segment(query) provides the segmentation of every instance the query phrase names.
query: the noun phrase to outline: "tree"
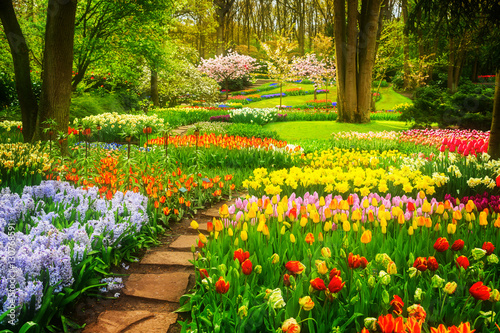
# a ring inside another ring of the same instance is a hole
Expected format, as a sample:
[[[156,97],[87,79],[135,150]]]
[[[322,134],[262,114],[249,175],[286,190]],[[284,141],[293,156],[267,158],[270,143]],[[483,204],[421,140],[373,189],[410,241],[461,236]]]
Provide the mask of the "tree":
[[[220,83],[224,83],[226,90],[226,100],[228,97],[228,86],[229,80],[239,79],[249,75],[254,70],[258,67],[255,59],[249,56],[239,54],[235,52],[229,52],[227,56],[216,56],[215,58],[205,59],[201,59],[201,63],[198,70]]]
[[[225,28],[226,30],[226,18],[236,0],[213,0],[215,8],[216,16],[218,24],[217,31],[217,48],[216,48],[218,56],[223,55],[225,51],[226,39]]]
[[[14,10],[12,0],[0,0],[0,18],[10,46],[15,72],[16,88],[21,109],[23,124],[23,132],[24,140],[28,141],[45,137],[41,129],[43,124],[48,118],[52,118],[59,122],[57,130],[67,132],[69,117],[69,107],[71,95],[71,84],[73,51],[74,29],[77,1],[73,0],[62,3],[56,0],[49,0],[47,10],[44,57],[44,70],[42,76],[42,94],[39,105],[33,93],[32,81],[29,74],[30,68],[29,49]]]
[[[337,67],[337,94],[338,122],[365,123],[370,121],[370,114],[372,106],[372,96],[371,91],[372,75],[376,52],[376,37],[379,29],[380,9],[383,0],[361,0],[361,12],[358,12],[358,0],[347,0],[347,11],[344,0],[335,0],[335,43]]]
[[[325,64],[317,58],[313,52],[312,54],[308,54],[302,57],[294,57],[292,60],[292,67],[291,76],[299,78],[304,78],[310,80],[314,82],[314,100],[318,99],[316,91],[322,85],[319,83],[322,83],[325,70]]]
[[[291,55],[292,51],[297,47],[297,42],[291,41],[286,32],[282,30],[275,41],[261,44],[269,59],[266,61],[268,69],[268,75],[273,79],[277,80],[280,85],[280,109],[282,105],[282,85],[285,80],[290,77],[291,69],[292,71]]]

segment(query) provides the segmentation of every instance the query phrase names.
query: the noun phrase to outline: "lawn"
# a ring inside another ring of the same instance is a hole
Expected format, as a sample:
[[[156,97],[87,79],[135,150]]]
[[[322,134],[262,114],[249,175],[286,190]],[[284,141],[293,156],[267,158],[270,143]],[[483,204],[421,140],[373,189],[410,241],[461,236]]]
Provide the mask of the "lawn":
[[[371,132],[382,131],[399,131],[408,129],[411,125],[403,122],[393,121],[373,121],[367,124],[352,124],[340,123],[332,121],[316,121],[314,122],[302,121],[296,122],[283,122],[268,124],[263,127],[267,130],[272,130],[277,132],[281,139],[288,141],[291,141],[303,139],[326,139],[330,138],[332,133],[337,133],[343,131]]]
[[[381,99],[376,104],[376,110],[392,110],[396,105],[404,103],[411,103],[410,99],[396,92],[390,87],[383,88],[380,88]],[[315,97],[312,93],[311,95],[295,96],[287,96],[282,98],[282,105],[291,106],[305,104],[307,100],[311,100]],[[273,98],[271,99],[267,99],[248,104],[245,106],[256,108],[261,108],[274,107],[279,104],[279,98]],[[287,89],[295,87],[301,87],[305,90],[313,90],[313,85],[291,83],[287,83],[283,87],[283,93]],[[336,90],[336,86],[330,86],[327,98],[333,102],[336,101],[337,94]],[[265,92],[261,94],[268,94],[279,93],[279,88]],[[317,99],[325,99],[326,94],[322,93],[317,95]],[[324,87],[320,88],[324,90]]]

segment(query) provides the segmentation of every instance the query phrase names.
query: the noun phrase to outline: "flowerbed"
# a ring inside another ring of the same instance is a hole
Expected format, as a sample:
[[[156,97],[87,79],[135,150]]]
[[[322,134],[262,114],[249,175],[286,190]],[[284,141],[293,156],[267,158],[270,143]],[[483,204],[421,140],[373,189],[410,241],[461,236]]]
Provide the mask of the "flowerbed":
[[[76,189],[67,183],[47,181],[38,186],[25,187],[22,196],[3,189],[0,198],[0,236],[1,242],[0,261],[0,296],[2,312],[6,314],[5,322],[0,324],[1,328],[18,329],[29,320],[34,320],[40,328],[48,328],[51,318],[56,315],[61,315],[65,305],[90,288],[105,287],[105,291],[114,289],[116,280],[110,279],[109,283],[100,283],[98,272],[107,272],[112,264],[118,264],[124,258],[130,258],[133,250],[152,242],[151,236],[147,231],[155,228],[154,222],[150,222],[147,213],[147,198],[140,194],[131,192],[126,193],[116,192],[109,200],[101,197],[98,187],[88,190],[80,188]]]
[[[500,219],[497,214],[478,210],[472,201],[464,205],[428,198],[422,192],[416,197],[383,196],[373,193],[360,198],[357,194],[342,196],[307,194],[303,195],[250,197],[238,200],[230,207],[224,206],[219,210],[221,218],[208,225],[209,237],[200,234],[199,249],[202,257],[196,261],[197,292],[190,294],[182,310],[191,310],[192,322],[183,327],[209,331],[216,325],[223,331],[275,331],[280,329],[284,332],[366,332],[370,331],[393,332],[415,332],[455,325],[467,333],[472,326],[482,332],[494,330],[493,323],[499,319],[498,260],[495,244],[499,244]]]

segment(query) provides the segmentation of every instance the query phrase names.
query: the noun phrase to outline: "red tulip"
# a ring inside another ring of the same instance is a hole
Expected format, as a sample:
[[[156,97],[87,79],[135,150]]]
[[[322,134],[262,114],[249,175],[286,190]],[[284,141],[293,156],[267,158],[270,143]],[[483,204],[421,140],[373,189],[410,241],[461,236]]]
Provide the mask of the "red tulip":
[[[202,279],[210,277],[209,276],[209,274],[207,270],[205,269],[200,269],[200,276]]]
[[[463,267],[466,271],[469,266],[469,261],[467,257],[465,256],[461,256],[456,259],[456,265],[459,270],[461,266],[462,267]]]
[[[401,315],[403,311],[404,302],[403,301],[398,295],[394,295],[393,298],[393,299],[390,303],[390,304],[393,308],[393,312],[397,315]]]
[[[222,294],[224,294],[228,292],[230,286],[229,282],[225,282],[223,278],[221,276],[215,284],[216,292]]]
[[[413,265],[413,267],[417,268],[419,271],[423,271],[427,270],[427,261],[426,257],[418,257],[415,261]]]
[[[290,275],[288,274],[284,274],[283,281],[284,279],[284,285],[286,286],[290,286]]]
[[[484,242],[482,248],[482,249],[486,251],[486,256],[487,256],[491,255],[494,251],[495,250],[495,246],[490,242]]]
[[[310,280],[310,284],[313,289],[320,291],[327,290],[327,288],[325,285],[324,281],[320,278],[316,278],[312,280]]]
[[[234,251],[233,260],[239,259],[238,260],[240,263],[241,264],[246,260],[248,259],[250,255],[248,251],[244,252],[243,249],[240,248]]]
[[[407,206],[408,211],[412,212],[415,211],[415,206],[413,202],[409,202],[408,201]]]
[[[378,321],[378,323],[383,333],[392,333],[394,329],[395,323],[392,314],[388,314],[385,316],[379,316]]]
[[[470,289],[469,290],[470,295],[476,299],[477,300],[487,300],[491,297],[490,296],[491,289],[483,284],[483,282],[479,281],[472,285]]]
[[[463,249],[464,245],[464,241],[460,239],[456,240],[453,244],[451,248],[454,251],[459,251]]]
[[[335,268],[334,268],[330,271],[329,276],[330,280],[335,276],[336,276],[340,277],[341,271]]]
[[[285,264],[285,268],[293,274],[300,274],[304,271],[305,267],[301,262],[297,261],[290,261]]]
[[[342,282],[342,278],[338,277],[339,276],[334,276],[331,280],[328,286],[329,291],[332,293],[337,293],[341,291],[345,284],[345,282]]]
[[[252,271],[252,262],[248,259],[246,259],[242,264],[241,266],[243,274],[248,275],[250,275]]]
[[[432,271],[436,271],[439,267],[439,263],[437,261],[435,257],[431,256],[427,258],[427,265],[428,269]]]
[[[444,237],[439,237],[436,241],[434,245],[434,249],[439,252],[443,252],[449,249],[449,244],[446,238]]]
[[[368,262],[365,257],[361,257],[358,255],[354,255],[351,253],[349,253],[348,260],[348,264],[351,269],[359,268],[360,267],[364,268],[367,266]]]

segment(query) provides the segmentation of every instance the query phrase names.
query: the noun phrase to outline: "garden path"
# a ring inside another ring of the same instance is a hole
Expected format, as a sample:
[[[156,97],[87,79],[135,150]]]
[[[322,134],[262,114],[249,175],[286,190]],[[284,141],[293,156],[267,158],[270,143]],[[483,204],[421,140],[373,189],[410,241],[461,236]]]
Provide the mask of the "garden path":
[[[166,234],[161,246],[148,249],[142,259],[137,263],[131,264],[129,269],[126,273],[131,274],[124,279],[125,288],[121,290],[122,296],[112,301],[107,301],[98,308],[79,309],[75,311],[89,311],[85,316],[89,324],[82,333],[167,333],[175,333],[180,332],[180,325],[175,323],[179,320],[185,320],[182,314],[173,313],[179,306],[179,298],[195,285],[194,266],[188,261],[193,259],[192,246],[198,243],[198,232],[190,227],[191,219],[186,218],[172,226],[172,230]],[[208,234],[207,223],[215,217],[219,217],[219,207],[225,203],[232,204],[234,200],[230,202],[224,201],[220,202],[210,208],[198,212],[194,218],[199,224],[199,231]]]

